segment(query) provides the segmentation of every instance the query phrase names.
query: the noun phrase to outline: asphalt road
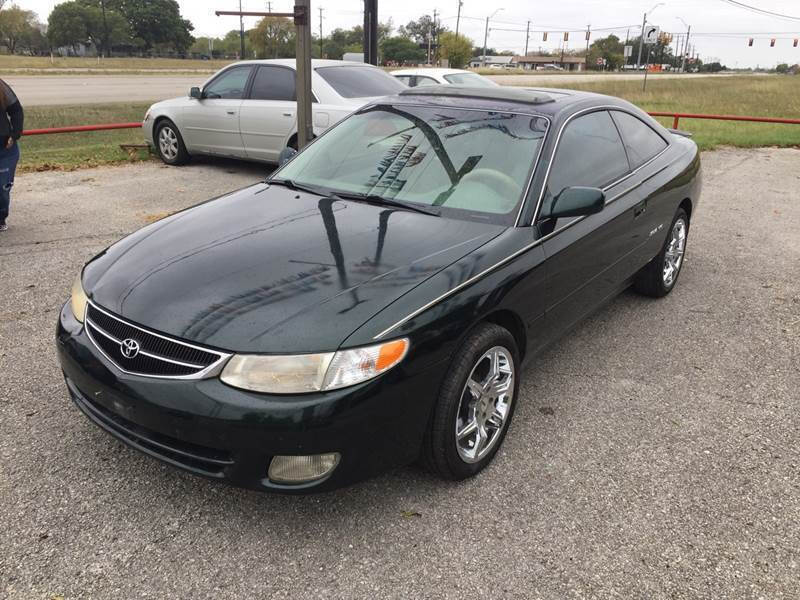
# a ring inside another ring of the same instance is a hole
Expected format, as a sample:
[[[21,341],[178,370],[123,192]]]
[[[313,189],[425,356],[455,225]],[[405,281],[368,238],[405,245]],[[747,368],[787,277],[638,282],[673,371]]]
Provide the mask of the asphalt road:
[[[518,408],[505,444],[492,466],[478,478],[458,483],[443,483],[412,466],[337,492],[311,497],[281,497],[239,490],[183,473],[125,447],[93,426],[68,400],[54,354],[53,330],[59,309],[81,264],[109,243],[155,217],[257,179],[263,168],[233,163],[207,163],[176,169],[148,163],[67,173],[50,172],[17,176],[9,231],[0,235],[0,520],[0,597],[15,598],[501,598],[796,599],[800,590],[800,455],[800,234],[800,150],[722,150],[704,155],[705,192],[693,219],[684,271],[673,294],[657,302],[625,292],[525,371]]]
[[[211,74],[185,75],[164,73],[160,75],[55,75],[13,76],[4,78],[15,91],[25,106],[48,105],[74,105],[156,101],[188,94],[191,86],[201,86]],[[490,76],[503,85],[558,85],[558,82],[641,79],[642,74],[620,73],[607,75],[595,74],[583,74],[509,75]],[[659,78],[705,77],[710,75],[672,74],[659,74]]]

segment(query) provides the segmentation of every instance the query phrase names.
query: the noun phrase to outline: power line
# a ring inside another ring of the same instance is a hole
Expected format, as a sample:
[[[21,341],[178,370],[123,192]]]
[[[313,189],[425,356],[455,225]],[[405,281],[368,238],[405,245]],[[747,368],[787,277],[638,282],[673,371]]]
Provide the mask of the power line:
[[[771,16],[779,18],[800,21],[800,16],[793,16],[775,12],[749,5],[738,1],[739,0],[720,0],[730,5],[745,9],[759,14]]]

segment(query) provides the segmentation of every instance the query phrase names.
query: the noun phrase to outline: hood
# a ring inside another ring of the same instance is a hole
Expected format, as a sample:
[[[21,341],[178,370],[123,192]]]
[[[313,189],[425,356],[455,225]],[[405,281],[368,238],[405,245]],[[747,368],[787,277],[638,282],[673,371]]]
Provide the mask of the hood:
[[[97,304],[140,325],[190,341],[230,351],[276,353],[334,351],[348,335],[397,298],[503,231],[504,227],[438,217],[353,201],[332,200],[278,186],[259,184],[186,210],[146,227],[116,243],[85,267],[83,279],[87,294]]]

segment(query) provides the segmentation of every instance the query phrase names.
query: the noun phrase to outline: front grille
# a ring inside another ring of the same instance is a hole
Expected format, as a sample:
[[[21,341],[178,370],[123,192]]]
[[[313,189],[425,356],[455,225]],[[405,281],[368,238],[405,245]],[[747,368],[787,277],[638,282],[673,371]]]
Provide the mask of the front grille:
[[[234,464],[232,457],[228,452],[176,439],[142,427],[109,410],[80,393],[74,383],[67,377],[67,386],[74,402],[92,421],[119,439],[150,455],[191,471],[214,477],[222,477],[224,469]]]
[[[124,372],[141,375],[160,377],[190,377],[204,371],[228,355],[203,349],[138,327],[92,304],[88,304],[86,316],[86,328],[90,338],[94,343],[112,363]]]

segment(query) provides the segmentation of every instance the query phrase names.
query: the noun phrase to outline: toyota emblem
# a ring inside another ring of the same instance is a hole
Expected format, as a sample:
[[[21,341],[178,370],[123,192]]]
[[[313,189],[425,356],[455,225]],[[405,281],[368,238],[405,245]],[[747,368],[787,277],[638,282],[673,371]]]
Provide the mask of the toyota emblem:
[[[140,350],[140,346],[139,342],[131,338],[128,338],[121,342],[120,349],[123,356],[128,359],[132,359],[137,356]]]

